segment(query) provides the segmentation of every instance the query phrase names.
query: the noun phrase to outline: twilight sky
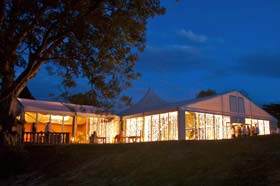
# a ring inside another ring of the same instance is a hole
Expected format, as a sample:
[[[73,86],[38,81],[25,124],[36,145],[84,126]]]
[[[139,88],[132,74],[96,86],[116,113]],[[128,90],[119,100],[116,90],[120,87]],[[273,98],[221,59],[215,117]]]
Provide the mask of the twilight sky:
[[[133,81],[133,86],[123,93],[133,97],[133,102],[138,101],[145,93],[149,87],[153,88],[157,94],[166,100],[171,101],[184,100],[193,98],[200,90],[213,89],[220,93],[231,90],[240,90],[246,92],[250,98],[258,104],[263,104],[275,102],[280,103],[280,58],[280,0],[236,0],[232,1],[218,0],[180,0],[177,4],[175,0],[161,0],[167,10],[164,16],[157,17],[149,21],[147,33],[147,46],[144,52],[140,55],[140,59],[136,66],[136,70],[143,75],[140,79]],[[59,82],[55,81],[55,77],[45,76],[45,73],[40,73],[28,85],[33,95],[38,99],[49,100],[48,94],[56,91],[59,87]],[[87,89],[87,85],[83,84],[77,88],[81,90]],[[47,92],[45,86],[49,87]]]

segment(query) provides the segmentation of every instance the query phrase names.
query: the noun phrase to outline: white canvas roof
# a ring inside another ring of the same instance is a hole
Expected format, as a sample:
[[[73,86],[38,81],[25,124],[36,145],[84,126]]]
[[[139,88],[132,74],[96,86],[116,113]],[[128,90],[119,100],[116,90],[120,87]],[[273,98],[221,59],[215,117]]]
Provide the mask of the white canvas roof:
[[[88,105],[80,105],[68,103],[55,102],[49,101],[34,100],[28,99],[18,98],[19,103],[24,111],[25,112],[36,112],[44,114],[62,115],[73,116],[93,116],[98,114],[99,115],[105,115],[114,116],[111,114],[103,113],[96,108],[96,107]]]
[[[72,116],[76,114],[74,113],[61,103],[60,102],[44,101],[38,100],[34,100],[28,99],[18,98],[18,100],[22,107],[25,113],[26,112],[36,112],[44,114],[64,115]]]
[[[120,115],[131,115],[139,113],[147,112],[159,109],[161,109],[167,106],[169,103],[159,97],[152,89],[148,89],[148,90],[144,97],[139,101],[138,102],[127,109],[121,112],[120,111]]]
[[[174,102],[172,103],[164,101],[159,97],[155,94],[153,90],[149,89],[144,97],[137,103],[133,105],[126,110],[119,114],[123,116],[134,115],[144,113],[151,113],[164,111],[179,110],[185,110],[197,112],[201,112],[221,114],[226,114],[232,116],[236,115],[235,113],[231,113],[228,109],[229,109],[229,95],[233,95],[243,97],[245,101],[245,113],[243,114],[238,113],[237,115],[240,116],[247,117],[268,119],[272,121],[278,121],[274,117],[259,107],[244,95],[237,91],[232,91],[221,94],[200,98],[193,99],[185,101]]]

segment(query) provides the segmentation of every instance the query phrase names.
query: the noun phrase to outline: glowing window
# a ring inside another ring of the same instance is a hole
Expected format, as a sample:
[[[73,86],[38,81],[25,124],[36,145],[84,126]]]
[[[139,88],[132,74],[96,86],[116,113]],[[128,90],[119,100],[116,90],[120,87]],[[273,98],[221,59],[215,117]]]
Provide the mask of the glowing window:
[[[269,121],[265,120],[264,121],[264,128],[265,132],[263,133],[267,134],[270,134],[270,128]]]
[[[258,120],[259,133],[260,135],[264,135],[265,133],[264,125],[263,120]]]

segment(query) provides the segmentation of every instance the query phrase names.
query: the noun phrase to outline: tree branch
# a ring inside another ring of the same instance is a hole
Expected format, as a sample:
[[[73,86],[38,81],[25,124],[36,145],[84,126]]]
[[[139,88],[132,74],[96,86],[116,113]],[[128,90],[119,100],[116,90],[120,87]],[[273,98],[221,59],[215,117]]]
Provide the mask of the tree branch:
[[[42,52],[43,53],[45,54],[41,57],[43,58],[47,58],[47,54],[48,55],[56,48],[60,45],[65,38],[66,34],[62,34],[60,37],[55,40],[54,40],[53,44]]]
[[[60,36],[60,38],[56,39],[50,47],[45,50],[43,50],[40,46],[40,51],[39,49],[31,56],[30,56],[28,64],[24,71],[19,75],[11,89],[13,90],[17,90],[18,94],[21,92],[21,91],[25,86],[29,80],[33,78],[40,69],[43,64],[50,59],[48,56],[53,50],[59,46],[64,39],[65,37],[64,33],[63,35]],[[46,43],[44,43],[45,41],[43,43],[42,41],[42,46],[45,45],[49,45]],[[47,38],[48,33],[46,33],[45,37]],[[44,53],[44,54],[42,57],[41,54]]]
[[[21,30],[23,31],[19,32],[19,33],[15,39],[16,42],[13,49],[14,49],[14,51],[17,49],[27,34],[27,33],[31,32],[31,31],[35,26],[39,20],[39,19],[45,11],[46,9],[45,5],[44,7],[41,8],[35,16],[35,18],[32,22],[32,23],[28,25],[28,21],[26,21],[26,27]]]

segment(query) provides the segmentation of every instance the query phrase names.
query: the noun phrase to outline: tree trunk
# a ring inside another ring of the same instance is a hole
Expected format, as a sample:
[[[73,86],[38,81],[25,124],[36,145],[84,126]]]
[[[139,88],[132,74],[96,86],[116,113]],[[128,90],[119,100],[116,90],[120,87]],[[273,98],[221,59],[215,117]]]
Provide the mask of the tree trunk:
[[[11,131],[11,127],[15,124],[16,118],[16,113],[17,101],[16,97],[12,96],[7,97],[9,98],[0,101],[0,124],[2,125],[2,129],[5,131]]]
[[[0,101],[0,124],[2,128],[1,133],[1,139],[0,143],[8,145],[15,145],[20,142],[19,137],[22,135],[20,134],[18,128],[19,130],[20,126],[17,126],[16,118],[17,112],[17,98],[14,96],[9,96],[9,97],[5,99]]]
[[[14,145],[20,141],[15,138],[18,138],[21,133],[21,131],[19,134],[19,128],[23,128],[18,125],[17,124],[16,120],[17,112],[17,98],[19,94],[24,87],[26,85],[23,85],[19,88],[15,88],[14,73],[11,69],[13,68],[13,63],[9,61],[5,61],[5,63],[2,63],[1,68],[2,66],[2,71],[4,75],[2,79],[1,85],[0,100],[0,144]]]

